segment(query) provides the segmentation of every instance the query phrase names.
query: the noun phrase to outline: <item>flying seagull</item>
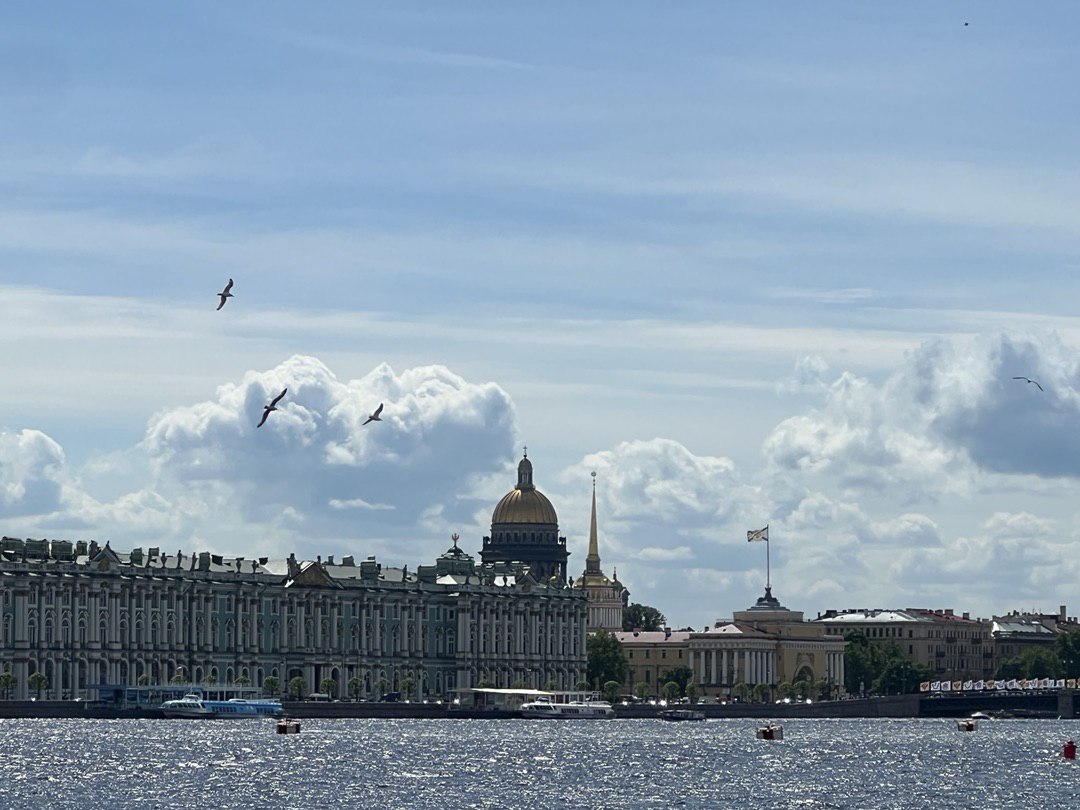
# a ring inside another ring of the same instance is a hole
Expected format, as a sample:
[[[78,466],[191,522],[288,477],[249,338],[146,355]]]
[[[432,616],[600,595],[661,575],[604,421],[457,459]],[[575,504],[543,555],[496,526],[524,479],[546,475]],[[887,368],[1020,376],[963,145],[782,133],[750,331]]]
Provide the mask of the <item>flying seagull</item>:
[[[1022,380],[1027,382],[1027,383],[1036,385],[1040,391],[1044,390],[1040,384],[1036,381],[1026,377],[1022,376],[1015,376],[1011,379],[1018,380]]]
[[[233,297],[231,290],[233,286],[233,280],[231,277],[223,290],[223,291],[219,293],[220,301],[216,309],[219,310],[226,304],[227,298]]]
[[[288,389],[286,388],[267,405],[264,408],[263,414],[261,419],[257,425],[257,427],[261,427],[266,421],[271,412],[277,410],[277,404],[286,394]]]
[[[373,421],[381,421],[381,413],[383,409],[383,405],[384,404],[380,403],[376,410],[371,414],[363,424],[365,425]]]

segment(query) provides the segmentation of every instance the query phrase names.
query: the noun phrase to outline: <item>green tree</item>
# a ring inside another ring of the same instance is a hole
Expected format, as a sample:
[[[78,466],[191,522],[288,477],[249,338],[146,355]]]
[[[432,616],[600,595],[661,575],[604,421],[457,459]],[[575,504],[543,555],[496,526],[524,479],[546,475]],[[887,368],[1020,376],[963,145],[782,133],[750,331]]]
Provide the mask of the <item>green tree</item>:
[[[289,695],[295,700],[299,700],[307,690],[307,683],[305,678],[301,676],[295,676],[289,680],[288,685]]]
[[[636,630],[649,631],[657,631],[662,630],[666,623],[666,618],[660,611],[655,608],[638,603],[634,603],[624,608],[622,620],[624,631],[629,632]]]
[[[638,681],[633,688],[633,695],[639,699],[643,699],[649,694],[649,684],[643,681]]]
[[[791,699],[793,692],[793,684],[789,682],[785,681],[778,684],[777,691],[781,699]]]
[[[245,675],[241,675],[235,679],[235,684],[241,686],[246,686],[250,685],[251,681],[249,677]]]
[[[895,658],[888,661],[873,684],[874,691],[880,694],[907,694],[919,691],[919,683],[932,678],[932,673],[927,667],[918,665],[907,659]]]
[[[138,677],[137,681],[137,685],[143,686],[151,684],[151,677],[147,674],[143,674]]]
[[[750,692],[750,688],[745,682],[738,682],[733,685],[732,690],[737,698],[741,701],[745,702]]]
[[[663,684],[662,691],[663,698],[670,703],[678,699],[680,695],[681,691],[678,683],[674,681],[668,681]]]
[[[603,684],[603,695],[608,702],[615,703],[617,699],[618,693],[621,685],[618,681],[610,680]]]
[[[1058,655],[1055,647],[1030,647],[1017,656],[1007,661],[1000,666],[996,674],[996,678],[1044,678],[1049,677],[1056,678],[1063,677],[1064,666]]]
[[[415,685],[415,679],[410,676],[404,676],[399,683],[399,687],[404,699],[408,700],[411,699],[413,690]]]
[[[844,666],[845,672],[845,689],[852,694],[860,694],[867,691],[875,691],[881,682],[881,677],[892,662],[911,661],[893,640],[882,642],[869,640],[863,633],[855,631],[846,634]]]
[[[170,679],[170,683],[175,684],[182,684],[187,683],[187,679],[185,675],[182,671],[177,671]]]
[[[49,681],[43,672],[38,671],[31,674],[26,681],[29,688],[35,690],[37,699],[41,699],[41,692],[49,687]]]
[[[332,698],[336,697],[337,689],[337,682],[335,679],[327,677],[320,682],[320,692],[327,694]]]
[[[769,684],[763,683],[758,683],[753,688],[754,699],[760,702],[765,702],[768,700],[771,693],[771,688]]]
[[[696,703],[701,693],[701,689],[696,680],[691,679],[684,689],[685,696],[689,698],[691,702]]]
[[[212,685],[216,684],[218,680],[216,672],[212,672],[208,675],[207,675],[204,681],[207,685]]]
[[[279,679],[275,676],[270,676],[264,677],[262,687],[264,694],[272,696],[277,695],[279,691],[280,685]]]
[[[510,689],[523,689],[527,688],[525,680],[520,678],[514,680],[510,685]]]
[[[5,699],[10,699],[11,693],[18,687],[18,678],[10,670],[6,670],[0,674],[0,690],[3,694]]]
[[[582,692],[587,691],[591,689],[591,685],[589,681],[585,680],[581,680],[576,683],[575,687],[577,691]]]
[[[386,677],[380,675],[375,684],[376,690],[380,697],[389,691],[391,683]],[[483,688],[484,683],[482,680],[479,687]]]
[[[686,694],[686,690],[690,682],[693,678],[693,671],[688,667],[683,666],[667,670],[661,677],[663,681],[675,681],[679,686],[681,696]]]
[[[358,701],[359,698],[364,688],[364,680],[359,677],[352,677],[347,684],[347,690],[353,701]]]
[[[813,693],[816,700],[828,699],[829,681],[823,678],[815,681],[814,686]],[[928,668],[926,671],[929,672]],[[922,679],[926,680],[927,678]]]
[[[1061,633],[1055,641],[1055,650],[1062,667],[1062,678],[1075,678],[1080,677],[1080,630]]]
[[[610,680],[616,681],[621,684],[626,682],[628,674],[628,662],[625,650],[614,634],[602,629],[586,637],[587,677],[590,682],[604,683]]]

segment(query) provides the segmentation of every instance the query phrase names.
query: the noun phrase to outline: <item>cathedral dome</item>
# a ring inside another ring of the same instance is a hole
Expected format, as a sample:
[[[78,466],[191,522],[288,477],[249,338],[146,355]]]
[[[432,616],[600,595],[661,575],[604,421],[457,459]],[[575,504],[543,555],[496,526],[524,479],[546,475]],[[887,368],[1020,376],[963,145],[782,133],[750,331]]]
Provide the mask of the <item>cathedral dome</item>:
[[[553,525],[558,523],[557,514],[549,499],[536,489],[532,482],[532,463],[524,456],[518,467],[518,485],[500,500],[493,513],[492,522],[493,526],[500,524],[544,524]]]

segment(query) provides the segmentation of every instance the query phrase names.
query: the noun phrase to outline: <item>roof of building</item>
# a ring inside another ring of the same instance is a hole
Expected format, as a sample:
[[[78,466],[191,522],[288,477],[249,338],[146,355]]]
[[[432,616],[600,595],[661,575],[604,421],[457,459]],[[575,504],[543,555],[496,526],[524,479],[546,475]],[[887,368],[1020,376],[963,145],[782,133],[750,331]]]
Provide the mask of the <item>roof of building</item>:
[[[839,612],[834,615],[827,615],[809,620],[817,623],[842,625],[851,624],[917,622],[923,622],[927,619],[915,616],[903,610],[879,609],[857,609]]]
[[[558,522],[556,512],[549,499],[533,486],[532,474],[532,465],[526,455],[520,462],[518,468],[518,482],[514,489],[505,495],[495,507],[492,518],[493,527],[498,524],[542,524],[556,527]]]
[[[665,643],[677,643],[686,642],[692,634],[688,631],[618,631],[612,634],[622,643],[648,643],[652,644]]]

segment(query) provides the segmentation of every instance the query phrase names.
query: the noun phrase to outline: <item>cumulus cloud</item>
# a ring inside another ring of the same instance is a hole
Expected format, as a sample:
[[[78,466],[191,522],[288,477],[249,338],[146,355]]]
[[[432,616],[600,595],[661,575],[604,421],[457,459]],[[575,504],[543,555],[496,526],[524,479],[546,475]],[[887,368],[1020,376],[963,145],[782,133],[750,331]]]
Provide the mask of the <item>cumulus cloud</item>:
[[[472,526],[478,505],[477,482],[507,467],[515,437],[514,407],[508,395],[494,383],[470,383],[442,366],[416,367],[398,374],[383,364],[358,380],[341,381],[317,358],[295,355],[270,370],[247,372],[240,381],[221,385],[211,400],[165,410],[151,418],[143,441],[132,449],[91,460],[79,476],[64,468],[64,451],[54,440],[35,430],[0,435],[0,514],[8,518],[6,532],[110,539],[115,547],[177,544],[237,553],[324,553],[337,551],[377,553],[408,563],[441,551],[449,532]],[[263,427],[256,427],[264,405],[285,386],[289,392]],[[364,425],[368,413],[384,402],[383,421]]]
[[[937,339],[923,344],[881,384],[845,372],[828,386],[821,408],[783,420],[764,441],[765,456],[778,470],[829,479],[854,491],[889,491],[909,501],[949,494],[968,494],[981,474],[1024,474],[1044,477],[1080,475],[1080,432],[1073,427],[1080,422],[1080,356],[1051,334],[1038,338],[1003,333],[972,338]],[[1011,378],[1022,375],[1041,380],[1044,390]]]
[[[514,408],[508,395],[494,383],[472,384],[441,366],[411,368],[398,375],[384,363],[359,380],[341,381],[317,358],[295,355],[270,371],[249,371],[240,382],[221,385],[212,400],[164,412],[151,421],[143,444],[160,486],[199,487],[209,483],[225,487],[244,518],[255,523],[289,518],[317,536],[331,534],[383,536],[414,529],[421,517],[436,509],[445,521],[471,519],[473,505],[468,496],[473,480],[505,465],[514,441]],[[261,428],[257,426],[264,405],[285,387],[289,392]],[[363,423],[380,402],[384,405],[381,422]]]
[[[17,433],[0,433],[0,517],[12,517],[31,514],[43,514],[53,512],[61,507],[63,495],[62,473],[65,462],[64,451],[56,441],[38,430],[24,429]]]
[[[792,375],[777,384],[777,392],[783,394],[795,394],[807,392],[820,393],[826,390],[827,386],[826,376],[829,369],[827,362],[820,355],[808,355],[800,358],[796,363]]]

